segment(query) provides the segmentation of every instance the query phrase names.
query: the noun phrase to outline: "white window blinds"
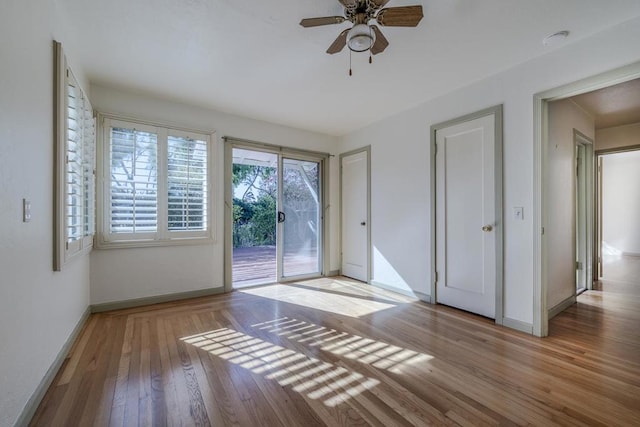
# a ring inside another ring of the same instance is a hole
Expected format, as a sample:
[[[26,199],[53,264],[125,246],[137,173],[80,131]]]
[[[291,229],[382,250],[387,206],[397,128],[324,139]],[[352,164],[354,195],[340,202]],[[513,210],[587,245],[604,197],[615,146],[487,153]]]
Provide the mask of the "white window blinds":
[[[66,170],[66,240],[68,249],[83,238],[84,234],[83,224],[84,220],[84,195],[85,191],[84,180],[83,147],[84,103],[83,95],[72,73],[67,70],[67,111]]]
[[[172,231],[205,230],[207,221],[207,141],[185,137],[168,135],[167,165],[168,229]]]
[[[133,128],[111,127],[110,132],[110,204],[110,233],[155,233],[157,229],[158,199],[157,167],[158,145],[158,135],[153,132],[146,132]]]
[[[211,238],[210,213],[211,140],[210,135],[103,117],[103,157],[102,168],[103,186],[103,217],[98,241],[102,247],[170,244],[179,242],[184,243],[190,239],[197,241]]]
[[[95,176],[96,170],[96,122],[94,117],[93,110],[87,98],[84,99],[83,120],[83,183],[84,205],[83,212],[84,216],[83,220],[84,230],[83,237],[92,239],[92,237],[95,233],[95,217],[96,195],[96,180]]]
[[[95,181],[96,143],[95,122],[91,105],[72,72],[68,67],[60,43],[54,43],[56,54],[56,92],[56,182],[55,221],[54,238],[55,242],[54,259],[54,270],[61,270],[64,264],[78,254],[92,247],[95,224],[95,196],[96,192]]]

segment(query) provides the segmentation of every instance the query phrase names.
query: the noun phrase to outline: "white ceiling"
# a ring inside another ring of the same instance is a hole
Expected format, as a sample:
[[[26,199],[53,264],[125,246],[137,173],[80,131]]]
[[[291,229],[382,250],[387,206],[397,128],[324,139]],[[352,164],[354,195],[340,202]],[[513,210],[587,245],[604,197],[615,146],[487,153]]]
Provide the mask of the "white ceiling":
[[[425,15],[417,28],[382,28],[391,45],[369,65],[367,54],[353,54],[353,77],[348,76],[349,58],[348,49],[334,56],[324,53],[340,31],[348,27],[348,23],[305,29],[298,25],[300,18],[343,14],[338,0],[54,0],[73,26],[75,63],[81,63],[92,83],[124,88],[244,116],[333,135],[342,135],[547,52],[542,43],[544,37],[559,30],[571,30],[568,44],[640,14],[640,0],[391,0],[387,7],[422,3]]]

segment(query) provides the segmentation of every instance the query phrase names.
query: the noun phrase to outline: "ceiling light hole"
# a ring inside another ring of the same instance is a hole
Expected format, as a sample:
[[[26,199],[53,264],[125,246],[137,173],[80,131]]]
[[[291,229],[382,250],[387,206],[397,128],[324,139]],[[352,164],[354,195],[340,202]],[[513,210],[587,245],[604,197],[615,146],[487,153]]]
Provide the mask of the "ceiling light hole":
[[[545,46],[549,46],[556,45],[562,42],[569,36],[570,32],[567,30],[562,30],[549,35],[543,39],[543,45]]]

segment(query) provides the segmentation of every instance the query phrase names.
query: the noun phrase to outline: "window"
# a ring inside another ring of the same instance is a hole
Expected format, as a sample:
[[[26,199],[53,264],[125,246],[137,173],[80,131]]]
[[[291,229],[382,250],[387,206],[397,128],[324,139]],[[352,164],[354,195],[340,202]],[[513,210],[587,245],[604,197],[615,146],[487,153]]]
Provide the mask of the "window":
[[[88,251],[92,247],[95,228],[95,122],[91,105],[67,64],[60,44],[55,42],[56,58],[56,166],[56,225],[54,235],[55,239],[54,268],[57,271],[61,270],[64,264],[79,254]]]
[[[102,190],[101,229],[99,241],[101,247],[112,247],[195,243],[210,240],[212,236],[210,215],[211,135],[122,120],[104,116],[102,120],[103,129],[101,173],[103,177]]]

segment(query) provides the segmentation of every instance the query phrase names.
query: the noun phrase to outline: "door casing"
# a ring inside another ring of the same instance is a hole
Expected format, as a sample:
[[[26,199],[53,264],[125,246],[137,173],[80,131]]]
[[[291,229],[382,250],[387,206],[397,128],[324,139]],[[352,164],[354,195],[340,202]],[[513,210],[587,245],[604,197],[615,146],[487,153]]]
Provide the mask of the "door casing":
[[[576,223],[574,241],[577,243],[573,246],[576,252],[574,259],[578,262],[582,263],[585,270],[584,274],[585,286],[584,290],[589,290],[593,288],[594,230],[594,141],[574,128],[574,146],[577,148],[581,146],[584,147],[584,158],[580,162],[584,169],[579,172],[583,177],[578,176],[574,182],[576,198],[575,202],[575,219]],[[580,160],[574,157],[574,170],[578,170]],[[579,252],[578,246],[583,245],[584,253],[583,257]],[[584,180],[583,184],[584,188],[580,189],[580,179]],[[584,216],[584,224],[579,224],[581,223],[580,216]],[[583,197],[584,206],[578,205]],[[578,231],[581,227],[583,235]],[[584,212],[579,211],[583,208]]]
[[[548,327],[549,317],[547,300],[548,278],[547,255],[547,241],[544,232],[549,205],[546,192],[548,163],[547,156],[549,145],[548,103],[554,101],[593,91],[635,79],[640,77],[640,61],[622,67],[533,95],[533,202],[534,206],[533,215],[533,322],[532,329],[533,335],[543,337],[548,335]]]
[[[610,154],[614,154],[626,152],[640,151],[640,145],[633,145],[617,148],[612,148],[599,150],[595,151],[596,178],[595,179],[595,204],[594,208],[595,224],[595,232],[593,244],[594,245],[593,256],[593,281],[600,280],[603,276],[602,254],[603,232],[603,226],[602,222],[603,214],[603,190],[602,186],[603,172],[602,167],[603,161],[603,157]]]

